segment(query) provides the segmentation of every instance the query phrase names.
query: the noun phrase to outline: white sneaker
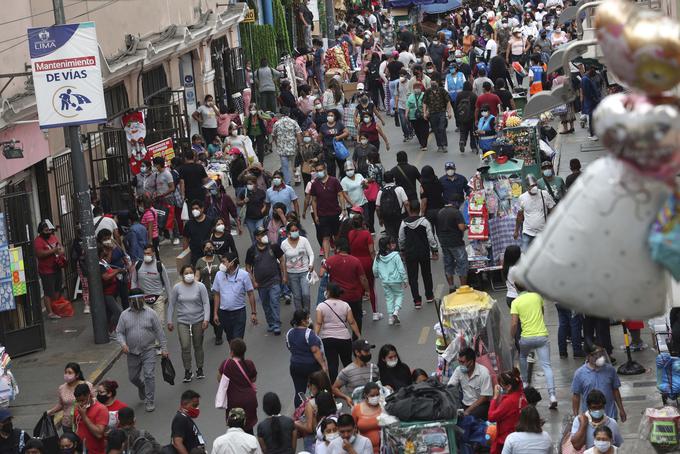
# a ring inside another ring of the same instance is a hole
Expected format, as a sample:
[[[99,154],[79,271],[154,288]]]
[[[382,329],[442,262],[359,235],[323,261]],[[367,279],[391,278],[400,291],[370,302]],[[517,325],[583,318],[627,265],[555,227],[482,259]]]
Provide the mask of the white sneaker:
[[[173,245],[179,245],[180,243],[180,242],[179,238],[175,238],[172,242]]]
[[[373,315],[373,321],[378,321],[382,319],[383,318],[383,314],[378,312],[374,312]]]
[[[393,320],[395,325],[400,325],[400,320],[398,314],[399,313],[395,311],[392,316]]]
[[[388,321],[388,325],[394,325],[394,317],[393,315],[389,317]]]
[[[87,304],[84,308],[83,313],[85,314],[89,314],[91,313],[90,308],[89,304],[88,306]]]
[[[597,136],[589,136],[588,139],[592,141],[596,141],[599,140]]]
[[[553,394],[551,394],[549,400],[550,398],[550,402],[549,409],[553,410],[557,409],[558,402],[556,396]]]

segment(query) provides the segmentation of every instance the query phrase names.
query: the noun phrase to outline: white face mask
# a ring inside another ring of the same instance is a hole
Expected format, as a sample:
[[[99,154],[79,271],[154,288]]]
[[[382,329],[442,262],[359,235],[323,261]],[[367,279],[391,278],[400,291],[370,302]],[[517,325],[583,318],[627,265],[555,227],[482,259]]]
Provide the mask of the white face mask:
[[[453,47],[453,44],[448,44],[447,47],[449,49],[453,49],[454,45]]]
[[[401,83],[405,83],[407,79],[405,78],[407,77],[401,76],[399,79]]]
[[[215,230],[220,233],[223,233],[225,230],[225,225],[223,224],[218,224],[220,225],[216,225]]]
[[[370,117],[367,117],[363,118],[363,120],[365,124],[369,124],[371,122],[371,118]]]
[[[602,367],[605,365],[606,361],[606,359],[602,356],[595,361],[595,365],[598,367]]]
[[[360,139],[360,144],[365,145],[369,144],[368,143],[368,140],[366,139]]]
[[[303,142],[306,143],[310,143],[312,140],[313,139],[309,136],[305,136],[304,138],[303,136]]]
[[[253,184],[249,184],[245,187],[247,187],[247,190],[252,191],[255,189],[255,185]]]
[[[347,176],[351,178],[355,175],[355,171],[353,170],[347,170],[346,173]]]
[[[238,136],[238,131],[236,130],[232,130],[231,135],[234,137]]]
[[[280,186],[281,184],[281,178],[273,178],[272,181],[273,186]]]
[[[538,188],[534,186],[535,187],[530,187],[528,190],[529,194],[534,195],[538,193]]]
[[[386,361],[386,365],[391,368],[396,367],[397,363],[398,365],[398,360],[394,359],[396,360],[388,360]]]
[[[333,432],[331,433],[325,434],[325,439],[329,442],[331,442],[336,439],[340,437],[339,433],[337,432]]]
[[[107,246],[112,246],[114,245],[113,240],[109,239],[108,240],[104,240],[102,243]]]
[[[322,109],[322,105],[320,104],[315,104],[314,107],[315,110],[320,110]]]
[[[226,273],[227,271],[227,266],[224,264],[220,264],[218,268],[219,270],[220,271]]]
[[[267,244],[269,243],[269,239],[267,235],[263,235],[260,239],[259,241],[263,244]]]
[[[151,263],[153,260],[153,256],[149,255],[144,255],[144,259],[143,259],[145,263]]]
[[[418,89],[417,89],[413,91],[415,92],[414,93],[417,95],[421,94],[422,90]]]
[[[192,211],[192,216],[195,218],[199,217],[201,213],[200,210],[195,209],[193,210]]]
[[[183,278],[185,283],[189,284],[193,283],[195,278],[194,274],[185,274]]]
[[[433,40],[432,44],[434,45],[438,45],[439,43],[439,41],[437,40]]]
[[[327,116],[327,120],[329,123],[333,123],[335,121],[335,117],[331,115],[332,116]]]
[[[487,117],[489,116],[489,112],[488,111],[485,111],[481,112],[481,114],[483,117]]]
[[[594,442],[594,446],[598,451],[602,453],[606,453],[610,448],[611,447],[611,443],[610,441],[602,440],[595,440]]]
[[[372,406],[376,406],[379,404],[380,400],[380,396],[372,396],[367,398],[367,403]]]
[[[446,170],[447,177],[448,176],[454,176],[455,172],[455,170],[453,169],[450,169]]]

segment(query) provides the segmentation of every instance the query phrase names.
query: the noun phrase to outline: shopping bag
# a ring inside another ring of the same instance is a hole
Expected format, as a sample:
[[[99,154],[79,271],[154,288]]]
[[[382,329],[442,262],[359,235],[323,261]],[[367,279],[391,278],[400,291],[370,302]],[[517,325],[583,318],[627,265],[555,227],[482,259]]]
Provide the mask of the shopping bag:
[[[174,367],[172,363],[168,357],[163,357],[161,360],[161,365],[162,373],[164,381],[170,384],[170,385],[174,385],[175,376],[176,376]]]
[[[350,153],[345,145],[342,141],[334,141],[334,151],[335,157],[339,160],[345,160],[349,157]]]
[[[190,219],[189,214],[189,210],[186,201],[184,202],[183,202],[181,214],[181,220],[183,221],[187,221]]]
[[[44,448],[43,453],[48,454],[59,454],[59,436],[52,416],[48,416],[45,411],[42,416],[34,428],[33,433],[33,438],[38,438],[42,441]]]
[[[559,448],[561,454],[582,454],[585,450],[585,446],[578,450],[574,448],[571,442],[571,432],[574,416],[566,416],[563,421],[562,437]]]
[[[309,272],[308,271],[306,278],[310,286],[316,285],[319,281],[320,279],[317,273],[313,270]]]
[[[215,399],[215,408],[220,409],[228,409],[228,390],[230,379],[224,374],[222,374],[220,380],[216,394]]]
[[[74,310],[72,305],[70,301],[63,297],[58,299],[51,302],[51,306],[52,312],[61,317],[72,317],[74,314]]]

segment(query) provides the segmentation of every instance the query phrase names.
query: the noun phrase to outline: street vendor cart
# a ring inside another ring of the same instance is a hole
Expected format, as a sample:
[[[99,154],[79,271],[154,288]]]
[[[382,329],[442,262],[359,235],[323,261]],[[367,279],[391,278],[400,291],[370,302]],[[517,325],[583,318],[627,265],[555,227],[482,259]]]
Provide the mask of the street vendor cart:
[[[418,422],[401,422],[383,427],[382,432],[383,445],[382,454],[419,454],[423,453],[456,454],[457,450],[455,434],[456,419],[442,421]]]

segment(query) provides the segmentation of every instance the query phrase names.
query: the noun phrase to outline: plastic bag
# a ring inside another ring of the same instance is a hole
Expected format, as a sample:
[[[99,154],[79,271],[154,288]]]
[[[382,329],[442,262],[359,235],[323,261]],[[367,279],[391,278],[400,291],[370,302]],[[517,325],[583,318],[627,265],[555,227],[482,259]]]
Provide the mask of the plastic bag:
[[[72,317],[74,314],[74,310],[72,305],[70,301],[62,297],[62,298],[55,300],[51,302],[51,308],[54,313],[62,318],[67,317]]]
[[[350,154],[347,148],[343,142],[341,141],[334,141],[334,149],[335,157],[339,160],[344,160],[348,158]]]
[[[320,279],[317,273],[313,270],[309,272],[308,272],[306,277],[308,282],[310,286],[316,285],[319,281]]]
[[[680,281],[680,195],[674,193],[668,199],[660,211],[651,229],[648,241],[651,251],[652,259],[667,269],[672,275],[676,281]]]
[[[33,433],[33,438],[38,438],[42,441],[44,448],[43,453],[48,454],[57,454],[59,451],[59,436],[52,416],[48,416],[45,411],[42,416],[34,428]]]
[[[172,363],[168,357],[163,357],[161,360],[161,365],[162,373],[164,381],[170,384],[170,385],[174,385],[174,381],[176,375],[174,367]]]
[[[182,206],[181,216],[180,217],[182,221],[187,221],[190,219],[189,214],[188,204],[185,201]]]

